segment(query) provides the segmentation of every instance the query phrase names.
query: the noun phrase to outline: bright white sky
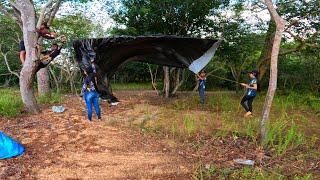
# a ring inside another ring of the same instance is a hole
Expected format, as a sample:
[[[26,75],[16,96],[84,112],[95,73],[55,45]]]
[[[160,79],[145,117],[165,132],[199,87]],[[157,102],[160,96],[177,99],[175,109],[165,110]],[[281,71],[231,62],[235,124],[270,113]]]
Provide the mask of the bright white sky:
[[[58,13],[57,16],[59,19],[59,16],[82,12],[85,16],[86,17],[93,21],[93,23],[98,24],[99,24],[103,27],[104,31],[106,31],[111,27],[115,25],[114,21],[112,20],[108,14],[105,6],[108,1],[110,2],[117,3],[117,0],[94,0],[91,2],[89,2],[85,4],[63,3],[63,4]],[[260,11],[258,12],[254,12],[250,9],[252,8],[250,2],[248,2],[245,9],[249,9],[243,12],[242,16],[245,20],[251,24],[256,24],[260,22],[261,20],[265,22],[267,22],[270,20],[270,16],[267,10]],[[223,12],[226,17],[230,17],[230,19],[233,15],[233,12],[230,10]]]

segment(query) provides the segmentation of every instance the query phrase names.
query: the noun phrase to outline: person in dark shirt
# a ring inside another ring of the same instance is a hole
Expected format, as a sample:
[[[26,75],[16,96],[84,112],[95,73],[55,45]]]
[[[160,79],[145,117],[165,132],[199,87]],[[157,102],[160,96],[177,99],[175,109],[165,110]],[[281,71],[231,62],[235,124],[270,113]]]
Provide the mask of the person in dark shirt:
[[[96,89],[94,82],[94,76],[92,73],[88,75],[85,71],[86,76],[84,79],[84,80],[80,96],[83,96],[86,104],[88,115],[88,119],[90,123],[92,120],[92,105],[93,105],[98,119],[101,119],[101,112],[99,102],[99,95]]]
[[[19,47],[19,54],[20,60],[22,64],[25,62],[26,55],[26,51],[23,39],[21,42],[20,40]]]
[[[253,101],[257,94],[258,85],[258,81],[256,77],[258,73],[257,71],[252,71],[248,73],[250,79],[248,84],[242,83],[240,84],[247,89],[245,96],[242,98],[241,103],[241,104],[246,111],[246,114],[243,116],[247,117],[252,115],[252,105]],[[247,101],[247,105],[246,103]]]
[[[54,44],[56,43],[52,44],[51,49],[51,50],[42,51],[41,54],[40,59],[40,63],[38,67],[37,71],[42,68],[46,67],[52,60],[60,54],[62,47],[61,45],[59,48],[58,44]]]
[[[200,101],[201,104],[204,104],[205,98],[205,89],[206,77],[206,73],[203,69],[198,75],[197,73],[197,78],[199,82],[199,88],[198,86]]]

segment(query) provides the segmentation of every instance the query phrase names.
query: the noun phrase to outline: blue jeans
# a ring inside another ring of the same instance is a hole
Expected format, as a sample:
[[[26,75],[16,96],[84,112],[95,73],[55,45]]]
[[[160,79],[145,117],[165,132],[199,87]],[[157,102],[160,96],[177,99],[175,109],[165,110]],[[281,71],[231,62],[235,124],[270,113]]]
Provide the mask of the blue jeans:
[[[205,88],[201,88],[200,86],[199,90],[200,102],[202,104],[204,104],[205,98]]]
[[[99,103],[99,94],[95,91],[89,91],[91,92],[86,92],[84,93],[84,97],[86,104],[88,114],[88,118],[90,122],[92,119],[92,103],[95,109],[96,114],[99,120],[101,117],[101,113]]]

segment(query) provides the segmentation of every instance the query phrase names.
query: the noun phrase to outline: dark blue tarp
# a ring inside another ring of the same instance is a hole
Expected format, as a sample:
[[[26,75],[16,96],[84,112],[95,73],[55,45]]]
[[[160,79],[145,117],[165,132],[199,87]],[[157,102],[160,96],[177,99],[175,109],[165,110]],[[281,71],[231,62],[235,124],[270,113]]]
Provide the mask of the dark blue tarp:
[[[17,142],[7,135],[0,131],[0,159],[4,159],[13,157],[18,156],[24,153],[25,149],[24,148],[21,144]]]

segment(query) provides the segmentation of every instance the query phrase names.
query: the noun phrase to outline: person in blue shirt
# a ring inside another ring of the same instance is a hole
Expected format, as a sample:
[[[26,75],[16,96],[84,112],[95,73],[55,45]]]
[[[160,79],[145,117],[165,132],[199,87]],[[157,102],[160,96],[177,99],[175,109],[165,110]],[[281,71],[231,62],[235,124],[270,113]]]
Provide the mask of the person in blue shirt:
[[[243,116],[247,117],[252,115],[252,105],[253,101],[257,94],[258,85],[258,81],[256,77],[258,73],[257,71],[249,71],[248,74],[250,79],[248,84],[242,83],[240,84],[247,89],[246,92],[245,96],[242,98],[241,103],[241,104],[246,111],[245,115]]]
[[[101,119],[101,112],[99,102],[99,95],[96,89],[94,82],[94,76],[91,72],[91,74],[87,74],[85,71],[86,76],[83,84],[80,96],[83,96],[86,104],[88,115],[88,119],[90,123],[92,120],[92,105],[93,105],[98,119]]]
[[[198,88],[200,100],[201,105],[202,104],[204,104],[205,98],[205,90],[206,76],[206,72],[203,70],[198,73],[200,74],[197,74],[197,78],[199,82],[199,86]]]

